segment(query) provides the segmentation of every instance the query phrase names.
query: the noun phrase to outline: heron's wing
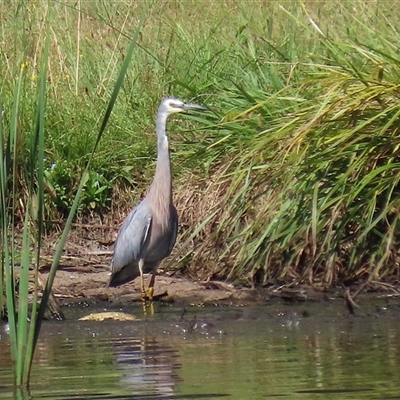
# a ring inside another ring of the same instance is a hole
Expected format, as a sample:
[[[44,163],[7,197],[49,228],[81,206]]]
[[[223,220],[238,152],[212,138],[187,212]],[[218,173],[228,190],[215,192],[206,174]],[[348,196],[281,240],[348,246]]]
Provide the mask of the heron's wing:
[[[130,212],[124,221],[119,231],[114,247],[114,253],[112,265],[113,265],[113,271],[131,263],[134,261],[138,261],[149,231],[152,220],[151,212],[143,201]]]
[[[178,226],[178,216],[176,208],[173,205],[172,207],[172,232],[169,245],[168,251],[168,255],[170,254],[175,244],[177,236]]]

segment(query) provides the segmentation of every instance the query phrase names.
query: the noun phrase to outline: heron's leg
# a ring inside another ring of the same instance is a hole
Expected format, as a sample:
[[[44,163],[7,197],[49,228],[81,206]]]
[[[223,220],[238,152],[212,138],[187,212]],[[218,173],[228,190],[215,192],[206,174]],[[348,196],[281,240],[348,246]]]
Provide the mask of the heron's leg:
[[[157,272],[153,271],[152,270],[151,277],[147,291],[147,295],[150,301],[153,301],[154,293],[154,285],[155,281],[156,273]]]
[[[146,293],[144,285],[144,279],[143,272],[144,260],[142,259],[140,259],[138,265],[140,274],[141,290],[141,295],[143,311],[144,315],[147,315],[146,296]]]
[[[138,265],[140,274],[141,286],[141,292],[142,300],[145,301],[146,297],[146,292],[144,284],[144,277],[143,272],[144,260],[142,259],[140,259]]]

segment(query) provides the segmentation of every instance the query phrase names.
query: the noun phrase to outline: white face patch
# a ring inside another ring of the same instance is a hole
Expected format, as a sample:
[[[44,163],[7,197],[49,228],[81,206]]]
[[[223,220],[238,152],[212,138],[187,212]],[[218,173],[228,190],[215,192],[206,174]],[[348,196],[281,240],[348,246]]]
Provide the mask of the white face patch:
[[[167,103],[168,112],[171,113],[179,112],[183,111],[184,102],[174,101],[172,100]]]

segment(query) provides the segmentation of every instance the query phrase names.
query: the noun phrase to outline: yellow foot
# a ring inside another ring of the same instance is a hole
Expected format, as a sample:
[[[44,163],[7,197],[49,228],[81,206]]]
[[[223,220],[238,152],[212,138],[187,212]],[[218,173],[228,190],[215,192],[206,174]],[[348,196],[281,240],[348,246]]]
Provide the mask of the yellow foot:
[[[153,287],[149,287],[147,290],[147,297],[151,302],[153,301],[154,293],[154,289]]]

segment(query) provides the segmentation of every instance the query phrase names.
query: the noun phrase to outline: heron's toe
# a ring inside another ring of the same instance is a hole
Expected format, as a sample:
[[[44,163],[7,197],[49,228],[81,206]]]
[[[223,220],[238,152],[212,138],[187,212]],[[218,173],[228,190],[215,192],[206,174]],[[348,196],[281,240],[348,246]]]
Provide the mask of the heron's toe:
[[[153,300],[154,296],[154,289],[153,287],[149,287],[147,290],[147,298],[151,301]]]

